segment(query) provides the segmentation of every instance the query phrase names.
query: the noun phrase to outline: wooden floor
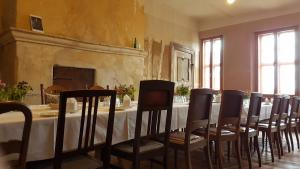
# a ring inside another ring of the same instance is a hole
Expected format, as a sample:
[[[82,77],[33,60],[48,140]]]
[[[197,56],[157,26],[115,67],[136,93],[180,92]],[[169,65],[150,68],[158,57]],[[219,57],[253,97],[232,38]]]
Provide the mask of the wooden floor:
[[[277,151],[275,148],[275,161],[273,164],[271,161],[271,156],[269,150],[263,152],[262,155],[262,165],[261,169],[300,169],[300,150],[297,149],[297,145],[295,148],[295,151],[290,153],[287,152],[286,142],[283,142],[285,152],[283,157],[279,160],[277,156]],[[192,152],[192,161],[193,169],[207,169],[207,162],[203,153],[200,149],[199,151],[196,151]],[[236,159],[235,159],[234,155],[230,158],[229,162],[226,157],[224,160],[224,168],[227,169],[236,169],[238,168]],[[184,169],[186,168],[184,164],[184,154],[180,151],[178,154],[178,169]],[[125,169],[130,169],[132,165],[128,162],[123,160],[119,160],[113,159],[114,163],[118,163],[122,165]],[[252,160],[254,169],[259,169],[256,153],[253,153]],[[173,151],[171,151],[169,157],[169,169],[173,169],[174,167]],[[248,165],[245,153],[242,155],[244,155],[242,163],[242,168],[248,168]],[[150,162],[146,161],[142,163],[142,169],[150,169]],[[44,168],[44,167],[32,165],[28,168],[32,169],[40,169]],[[162,167],[158,165],[154,164],[152,169],[161,169]],[[215,165],[214,168],[218,168]],[[225,154],[226,156],[226,151]]]
[[[299,151],[296,145],[295,144],[296,140],[295,138],[294,145],[296,146],[294,152],[288,153],[287,151],[287,147],[285,142],[283,142],[285,152],[283,157],[279,160],[277,154],[277,150],[275,149],[275,161],[273,164],[271,160],[271,155],[269,149],[268,150],[263,152],[262,155],[262,165],[261,169],[300,169],[300,149]],[[196,151],[192,153],[192,164],[193,169],[207,169],[207,163],[204,154],[200,151]],[[232,157],[231,157],[229,162],[226,157],[224,160],[224,168],[227,169],[237,169],[238,167],[236,158]],[[179,152],[178,157],[178,165],[179,163],[178,169],[184,169],[186,168],[184,164],[184,154]],[[254,169],[259,169],[256,153],[253,152],[252,160],[253,166]],[[242,168],[248,168],[248,163],[245,152],[243,155]],[[169,163],[169,168],[173,169],[174,167],[173,163],[174,164],[173,154],[174,153],[170,154]],[[149,169],[151,168],[149,162],[143,162],[143,169]],[[158,165],[154,165],[153,169],[161,169],[162,167]],[[214,169],[218,167],[214,165]],[[226,151],[225,154],[226,156]]]

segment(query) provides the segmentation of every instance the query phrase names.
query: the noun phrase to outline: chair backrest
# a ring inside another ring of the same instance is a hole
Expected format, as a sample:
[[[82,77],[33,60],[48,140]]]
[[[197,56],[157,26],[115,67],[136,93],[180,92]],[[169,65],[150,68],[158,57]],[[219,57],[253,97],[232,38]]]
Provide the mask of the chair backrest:
[[[97,85],[95,85],[91,87],[90,86],[89,90],[109,90],[108,88],[106,89],[104,87]]]
[[[269,129],[273,126],[277,125],[277,121],[279,120],[280,104],[281,105],[282,96],[278,95],[274,95],[273,98],[272,108],[269,120]]]
[[[44,90],[44,85],[42,84],[40,84],[41,100],[41,104],[47,104],[51,102],[49,98],[50,95],[56,95],[58,96],[60,92],[65,91],[67,90],[63,87],[58,85],[54,85],[50,86],[45,89]]]
[[[188,114],[186,125],[186,133],[185,142],[187,143],[191,143],[189,142],[190,138],[190,134],[197,130],[201,129],[201,130],[205,129],[207,136],[206,134],[207,140],[209,135],[210,119],[211,109],[213,97],[213,90],[211,89],[192,89],[191,92],[190,97],[190,101],[189,105]]]
[[[287,123],[288,117],[289,108],[290,96],[283,96],[280,103],[279,114],[279,118],[280,120],[278,121],[279,125],[278,123],[279,127],[281,122]]]
[[[164,134],[164,143],[166,148],[168,148],[169,139],[171,123],[172,111],[173,102],[174,88],[174,83],[169,81],[155,80],[140,81],[140,87],[138,103],[135,132],[134,147],[134,152],[135,154],[139,153],[139,150],[141,138],[141,134],[142,120],[144,115],[148,112],[148,124],[146,137],[151,138],[156,138],[163,131],[160,131],[160,123],[165,121]],[[162,116],[162,111],[166,111],[166,115]],[[164,120],[160,117],[165,117]]]
[[[240,127],[241,111],[242,113],[243,99],[244,93],[243,91],[233,90],[224,90],[222,93],[222,97],[220,111],[219,115],[217,131],[217,135],[220,135],[222,129],[227,129],[233,132],[239,133]]]
[[[18,164],[17,168],[20,169],[25,169],[26,167],[26,161],[28,146],[32,121],[32,113],[30,109],[26,106],[20,103],[10,102],[6,102],[8,103],[0,103],[0,114],[10,113],[12,111],[17,111],[23,113],[23,114],[25,118],[22,136],[22,140],[10,140],[6,142],[2,142],[0,143],[0,147],[2,150],[2,155],[6,155],[16,153],[20,154],[19,155]]]
[[[63,146],[65,125],[67,98],[82,98],[82,105],[80,125],[78,147],[72,154],[77,154],[86,153],[90,151],[94,150],[95,146],[94,143],[95,131],[97,120],[98,109],[99,97],[110,97],[110,103],[106,135],[106,140],[104,144],[104,147],[108,154],[110,154],[110,149],[112,142],[113,127],[114,121],[115,109],[116,95],[116,91],[112,90],[79,90],[75,91],[66,91],[60,93],[60,97],[59,112],[57,129],[56,142],[54,162],[54,169],[61,169],[61,164],[63,157],[66,153],[63,152]]]
[[[299,118],[298,111],[299,113],[300,98],[299,96],[294,96],[293,98],[292,96],[291,103],[290,117],[289,115],[290,123],[293,118],[297,118],[297,119]]]
[[[248,113],[246,128],[246,132],[250,130],[249,129],[250,127],[256,129],[257,129],[259,120],[260,113],[261,109],[261,105],[263,96],[261,93],[251,93],[250,102]]]

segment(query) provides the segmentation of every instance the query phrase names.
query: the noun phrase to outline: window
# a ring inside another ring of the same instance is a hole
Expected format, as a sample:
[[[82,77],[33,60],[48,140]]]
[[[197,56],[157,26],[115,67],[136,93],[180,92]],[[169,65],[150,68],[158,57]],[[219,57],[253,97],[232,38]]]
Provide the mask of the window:
[[[221,78],[222,72],[222,37],[215,37],[217,38],[212,38],[206,39],[202,41],[202,62],[203,67],[202,72],[203,70],[202,77],[203,87],[207,88],[211,88],[215,90],[221,90],[222,88],[222,81],[221,83],[222,76]]]
[[[271,94],[275,93],[288,94],[295,95],[296,86],[296,72],[295,68],[296,52],[296,33],[295,29],[287,29],[285,30],[280,30],[267,32],[258,34],[258,83],[259,91],[265,94]]]

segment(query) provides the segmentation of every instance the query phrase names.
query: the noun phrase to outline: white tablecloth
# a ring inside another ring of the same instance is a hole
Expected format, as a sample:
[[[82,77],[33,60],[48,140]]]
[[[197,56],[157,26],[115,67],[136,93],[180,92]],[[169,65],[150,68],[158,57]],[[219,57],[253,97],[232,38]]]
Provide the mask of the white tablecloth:
[[[51,110],[49,106],[45,105],[41,105],[37,106],[29,106],[33,114],[33,122],[30,137],[29,148],[27,157],[27,161],[33,161],[54,158],[55,141],[57,121],[57,117],[41,117],[40,114],[45,112],[58,111],[56,110]],[[136,106],[122,111],[116,111],[113,135],[113,143],[117,143],[134,138],[134,134],[136,115]],[[0,141],[7,141],[13,139],[19,139],[22,133],[23,118],[20,113],[16,112],[0,116]],[[80,112],[67,114],[65,129],[64,150],[71,150],[77,148],[80,123]],[[186,124],[186,120],[188,109],[188,104],[174,104],[173,108],[172,123],[172,129],[184,128]],[[105,138],[108,113],[99,111],[98,115],[95,138],[95,143],[103,142]],[[212,123],[216,123],[218,121],[218,117],[220,104],[214,103],[212,107]],[[267,118],[271,111],[271,105],[263,105],[261,112],[261,119]],[[148,122],[146,113],[145,112],[142,130],[144,134],[146,131],[146,126]],[[247,108],[243,108],[245,113],[247,112]],[[162,126],[160,130],[164,130]]]

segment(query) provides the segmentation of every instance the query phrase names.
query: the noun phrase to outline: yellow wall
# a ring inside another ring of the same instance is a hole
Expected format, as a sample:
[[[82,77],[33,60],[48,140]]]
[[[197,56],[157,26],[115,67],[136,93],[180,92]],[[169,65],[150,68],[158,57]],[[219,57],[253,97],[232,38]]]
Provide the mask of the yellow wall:
[[[119,46],[131,47],[134,37],[136,37],[143,47],[144,33],[144,7],[143,0],[89,0],[87,1],[81,0],[17,0],[17,12],[16,27],[19,28],[30,30],[29,15],[33,15],[42,16],[44,28],[46,34],[55,35],[71,38],[93,43],[101,43]]]
[[[4,3],[3,5],[3,0],[0,0],[0,33],[4,32],[3,31],[3,7]]]
[[[9,29],[9,27],[15,27],[16,19],[16,1],[18,0],[0,0],[0,34]]]

